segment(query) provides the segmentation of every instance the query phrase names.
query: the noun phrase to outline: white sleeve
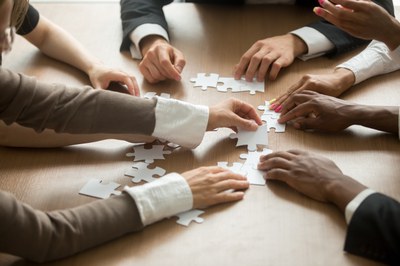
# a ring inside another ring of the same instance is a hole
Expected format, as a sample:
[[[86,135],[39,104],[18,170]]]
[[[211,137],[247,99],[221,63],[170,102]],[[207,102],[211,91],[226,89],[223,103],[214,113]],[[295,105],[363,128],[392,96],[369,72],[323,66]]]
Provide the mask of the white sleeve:
[[[337,66],[336,68],[344,68],[348,69],[354,73],[355,77],[355,85],[371,77],[392,72],[396,70],[400,69],[400,47],[399,47],[392,51],[382,42],[376,41],[374,40],[360,53],[344,63]]]
[[[143,24],[139,26],[132,31],[130,35],[130,39],[132,43],[130,47],[131,56],[136,59],[142,59],[143,55],[142,57],[141,51],[139,45],[141,40],[145,37],[152,35],[157,35],[162,37],[168,41],[169,43],[169,39],[167,31],[161,26],[157,24],[153,24],[147,23],[149,24]]]
[[[209,112],[209,108],[206,106],[190,104],[186,102],[158,97],[155,113],[156,120],[155,124],[155,128],[152,134],[155,137],[164,139],[188,148],[194,148],[200,144],[204,136],[208,124]]]
[[[356,196],[353,200],[348,203],[345,209],[345,215],[346,223],[349,224],[354,213],[361,203],[370,195],[377,192],[370,189],[365,189]]]
[[[334,49],[334,44],[324,35],[315,29],[310,27],[303,27],[301,28],[290,32],[290,33],[297,36],[305,42],[308,48],[308,53],[300,56],[298,58],[304,61],[323,55],[330,51]]]
[[[193,209],[193,198],[191,190],[185,179],[180,175],[176,173],[172,173],[144,185],[124,188],[124,192],[128,193],[133,198],[136,203],[142,222],[144,226],[151,224],[164,218],[170,217],[176,214]]]

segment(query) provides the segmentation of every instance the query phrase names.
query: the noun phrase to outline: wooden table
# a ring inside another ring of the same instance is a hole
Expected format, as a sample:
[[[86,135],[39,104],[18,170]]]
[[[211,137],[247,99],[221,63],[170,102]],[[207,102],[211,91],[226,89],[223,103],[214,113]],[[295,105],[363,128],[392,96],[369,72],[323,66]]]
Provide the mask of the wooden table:
[[[267,186],[251,186],[242,202],[209,208],[202,216],[205,220],[203,224],[193,224],[187,228],[177,225],[174,219],[166,220],[150,226],[141,232],[132,234],[64,260],[51,263],[55,265],[267,265],[375,265],[375,263],[343,252],[346,225],[343,216],[333,205],[316,202],[279,183],[268,182]],[[247,6],[243,7],[201,6],[190,4],[173,4],[165,8],[173,44],[186,54],[187,63],[181,82],[164,82],[153,86],[143,81],[135,61],[126,53],[120,53],[119,48],[122,32],[120,23],[118,3],[92,4],[39,4],[35,5],[41,13],[69,31],[99,58],[136,76],[143,91],[168,92],[175,98],[194,103],[212,105],[228,97],[238,97],[256,106],[281,94],[304,74],[326,72],[355,53],[330,59],[323,57],[305,62],[298,60],[291,66],[284,70],[276,82],[266,82],[266,92],[253,95],[245,93],[220,93],[212,89],[205,91],[193,87],[189,80],[199,72],[212,72],[231,77],[233,67],[240,57],[256,40],[285,33],[316,19],[311,10],[290,6]],[[22,201],[42,210],[49,210],[72,207],[96,200],[77,193],[90,178],[101,178],[127,185],[133,185],[123,173],[133,164],[124,154],[131,150],[132,145],[123,141],[108,140],[94,143],[53,149],[0,148],[0,188],[13,193]],[[301,149],[327,156],[336,162],[343,172],[376,190],[400,200],[400,145],[398,139],[390,135],[359,127],[353,127],[340,134],[332,135],[306,133],[287,127],[285,134],[269,132],[269,148],[273,150]],[[182,172],[202,165],[216,165],[218,161],[240,162],[239,154],[246,153],[245,147],[235,148],[236,140],[229,139],[229,130],[207,133],[202,144],[194,150],[179,150],[154,164],[170,171]],[[13,51],[3,60],[6,67],[35,76],[41,80],[74,84],[88,84],[88,79],[79,71],[50,59],[40,53],[22,38],[18,38]],[[369,80],[355,87],[342,97],[359,103],[383,105],[400,105],[400,78],[398,72]],[[18,258],[3,254],[0,257],[0,265],[28,265]]]

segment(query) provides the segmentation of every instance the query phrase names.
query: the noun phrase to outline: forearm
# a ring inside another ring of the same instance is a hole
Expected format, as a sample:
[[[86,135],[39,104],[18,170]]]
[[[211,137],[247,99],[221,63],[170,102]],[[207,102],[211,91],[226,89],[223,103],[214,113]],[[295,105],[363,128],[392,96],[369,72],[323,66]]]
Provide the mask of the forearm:
[[[57,133],[53,130],[46,129],[40,133],[35,132],[33,129],[21,126],[17,124],[5,125],[4,122],[0,121],[0,146],[11,147],[47,148],[52,148],[78,144],[87,143],[109,139],[114,139],[131,142],[131,143],[152,142],[155,138],[143,135],[123,134],[77,134]]]
[[[120,196],[116,196],[105,200],[97,200],[89,204],[78,207],[73,209],[61,211],[45,212],[35,210],[28,206],[19,202],[11,195],[0,191],[1,205],[0,212],[2,216],[0,230],[0,251],[22,257],[29,260],[40,262],[58,259],[80,252],[87,249],[114,239],[127,233],[139,230],[143,227],[136,205],[132,198],[125,193]]]
[[[349,112],[349,118],[352,124],[359,125],[379,130],[384,131],[389,133],[398,134],[398,125],[399,107],[382,107],[378,106],[358,105],[351,105]]]
[[[383,36],[381,41],[385,42],[386,45],[392,50],[396,49],[400,44],[400,22],[394,17],[392,17],[391,20],[391,25],[387,27],[390,32],[391,33],[386,34]]]
[[[69,33],[60,27],[46,19],[45,17],[41,16],[37,27],[32,34],[29,34],[25,37],[41,50],[45,54],[50,57],[70,65],[82,71],[88,75],[90,71],[97,64],[101,64],[100,60],[90,54],[84,46],[80,43]],[[39,34],[35,33],[39,31]]]

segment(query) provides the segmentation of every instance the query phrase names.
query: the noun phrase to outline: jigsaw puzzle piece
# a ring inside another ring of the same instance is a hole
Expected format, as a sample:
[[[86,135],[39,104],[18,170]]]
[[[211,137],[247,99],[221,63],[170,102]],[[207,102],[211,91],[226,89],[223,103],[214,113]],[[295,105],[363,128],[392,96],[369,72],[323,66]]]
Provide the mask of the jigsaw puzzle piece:
[[[230,136],[231,139],[237,138],[238,140],[236,146],[240,146],[247,145],[249,151],[253,151],[257,150],[257,145],[268,145],[268,128],[267,124],[262,124],[264,125],[259,126],[256,131],[247,131],[241,130],[239,129],[238,133],[232,133]]]
[[[265,101],[265,105],[262,105],[258,106],[258,110],[264,111],[263,114],[264,115],[268,115],[272,116],[276,118],[279,118],[280,114],[274,111],[275,110],[270,110],[269,107],[270,106],[269,101]]]
[[[252,82],[249,82],[244,79],[246,78],[242,78],[240,79],[244,81],[243,84],[242,88],[241,86],[241,91],[249,91],[251,95],[257,94],[255,93],[257,92],[264,92],[265,90],[265,86],[264,82],[258,82],[255,77]]]
[[[228,162],[218,162],[217,164],[218,166],[229,170],[237,174],[244,175],[246,175],[246,172],[242,170],[242,168],[243,164],[241,163],[235,162],[231,165],[233,166],[228,166]]]
[[[148,92],[142,97],[145,98],[150,99],[158,95],[157,94],[156,92]],[[168,93],[162,93],[161,92],[160,97],[169,99],[170,98],[170,94]]]
[[[172,152],[168,150],[162,150],[164,149],[164,145],[153,145],[150,149],[146,149],[142,146],[133,147],[134,152],[132,153],[127,153],[126,156],[129,157],[134,157],[134,162],[139,161],[144,161],[147,163],[153,163],[155,159],[165,159],[163,154],[169,154]]]
[[[241,159],[246,160],[244,164],[243,165],[242,169],[246,171],[250,169],[256,167],[259,162],[260,158],[262,155],[266,155],[272,153],[272,150],[265,148],[261,151],[255,151],[249,152],[246,154],[241,154],[240,157]]]
[[[218,83],[222,83],[223,84],[217,85],[217,91],[223,92],[227,92],[229,88],[232,92],[242,92],[241,87],[245,86],[244,85],[242,80],[235,80],[234,78],[220,77],[218,81]]]
[[[248,167],[247,170],[247,175],[246,173],[247,181],[252,185],[259,185],[263,186],[266,185],[266,181],[264,177],[265,173],[265,172],[262,171],[255,168],[257,167],[254,166],[252,167]]]
[[[83,186],[79,192],[79,194],[85,195],[98,198],[104,199],[109,198],[111,194],[117,195],[121,194],[121,191],[116,191],[117,188],[120,187],[120,184],[113,182],[103,182],[102,180],[98,179],[91,179]]]
[[[193,221],[195,221],[197,223],[201,223],[205,220],[199,216],[204,213],[204,211],[195,209],[192,210],[188,211],[175,215],[179,218],[176,222],[179,224],[187,227]]]
[[[150,169],[148,168],[149,164],[142,162],[138,162],[133,164],[131,169],[124,174],[126,176],[134,177],[130,180],[135,183],[138,183],[142,181],[151,182],[156,180],[157,179],[153,176],[158,176],[160,177],[164,175],[165,175],[166,171],[163,169],[159,167],[153,168],[155,169]]]
[[[272,116],[267,114],[268,115],[263,115],[262,114],[261,119],[266,122],[268,129],[268,133],[272,127],[273,128],[274,128],[275,133],[281,133],[285,132],[286,126],[286,124],[282,124],[278,122],[278,119],[279,117]]]
[[[202,90],[207,90],[208,87],[211,87],[216,88],[217,86],[219,75],[214,73],[209,74],[203,73],[198,73],[196,78],[192,78],[189,80],[193,83],[196,83],[192,86],[197,87],[201,87]]]

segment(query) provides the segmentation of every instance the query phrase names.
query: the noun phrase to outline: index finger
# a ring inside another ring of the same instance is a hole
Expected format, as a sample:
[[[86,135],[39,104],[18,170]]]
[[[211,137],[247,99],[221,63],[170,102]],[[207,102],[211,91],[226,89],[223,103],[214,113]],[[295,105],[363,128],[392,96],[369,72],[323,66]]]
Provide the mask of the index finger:
[[[159,53],[159,61],[160,65],[163,70],[163,72],[167,74],[169,78],[171,78],[178,81],[181,79],[181,76],[177,69],[175,67],[172,61],[171,55],[166,51],[164,50]]]
[[[254,120],[258,125],[261,125],[262,123],[261,117],[260,117],[255,108],[251,105],[247,103],[242,101],[238,101],[238,105],[235,106],[235,113],[242,117]]]

